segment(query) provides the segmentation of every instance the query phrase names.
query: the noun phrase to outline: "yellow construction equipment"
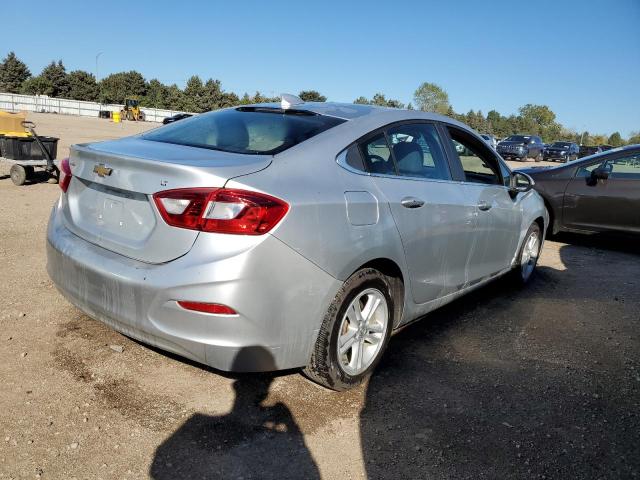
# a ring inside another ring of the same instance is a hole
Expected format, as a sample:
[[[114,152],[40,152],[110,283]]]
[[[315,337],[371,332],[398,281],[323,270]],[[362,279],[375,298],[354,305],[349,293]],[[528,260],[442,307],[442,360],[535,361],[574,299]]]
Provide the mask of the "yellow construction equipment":
[[[145,121],[145,114],[141,110],[139,104],[139,100],[134,98],[125,99],[123,110],[122,108],[120,114],[122,120],[139,121]]]
[[[32,134],[21,125],[26,119],[27,112],[24,111],[15,113],[0,111],[0,135],[16,137],[28,137]]]

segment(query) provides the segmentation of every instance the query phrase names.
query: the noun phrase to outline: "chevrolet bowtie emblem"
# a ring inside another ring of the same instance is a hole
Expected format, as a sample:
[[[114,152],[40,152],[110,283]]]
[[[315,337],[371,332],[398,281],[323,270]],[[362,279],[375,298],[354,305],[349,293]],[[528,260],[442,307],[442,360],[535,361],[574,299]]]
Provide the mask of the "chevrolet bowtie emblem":
[[[113,170],[103,164],[96,164],[94,167],[93,172],[97,174],[100,177],[110,176]]]

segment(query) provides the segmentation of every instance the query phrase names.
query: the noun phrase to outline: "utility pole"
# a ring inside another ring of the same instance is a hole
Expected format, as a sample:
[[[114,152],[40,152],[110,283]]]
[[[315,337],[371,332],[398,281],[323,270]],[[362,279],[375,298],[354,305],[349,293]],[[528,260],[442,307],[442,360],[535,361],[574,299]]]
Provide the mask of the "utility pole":
[[[98,63],[99,57],[105,52],[100,52],[96,54],[95,59],[95,72],[96,82],[100,81],[99,80],[98,71]]]

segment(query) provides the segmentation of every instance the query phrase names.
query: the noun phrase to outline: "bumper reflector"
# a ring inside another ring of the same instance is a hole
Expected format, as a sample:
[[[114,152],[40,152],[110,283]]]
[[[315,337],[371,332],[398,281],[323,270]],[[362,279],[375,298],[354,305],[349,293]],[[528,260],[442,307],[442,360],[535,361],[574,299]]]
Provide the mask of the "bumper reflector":
[[[237,315],[237,312],[231,308],[225,305],[213,303],[206,303],[186,301],[177,301],[178,305],[184,309],[189,310],[212,314],[225,315]]]

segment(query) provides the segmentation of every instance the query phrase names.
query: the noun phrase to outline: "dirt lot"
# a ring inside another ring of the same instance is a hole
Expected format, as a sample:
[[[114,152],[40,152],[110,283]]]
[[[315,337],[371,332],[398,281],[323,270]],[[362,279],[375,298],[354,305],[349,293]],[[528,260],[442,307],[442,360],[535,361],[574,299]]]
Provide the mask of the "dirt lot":
[[[58,186],[44,183],[14,188],[2,167],[0,178],[0,292],[5,306],[0,313],[0,478],[151,478],[160,479],[193,478],[630,478],[640,476],[640,255],[637,242],[568,236],[546,243],[536,278],[522,291],[502,279],[444,308],[395,336],[378,370],[367,386],[341,395],[315,386],[294,371],[274,375],[225,375],[138,344],[79,313],[56,292],[45,272],[44,238],[49,209],[58,196]],[[59,158],[70,143],[139,132],[149,124],[114,125],[102,120],[34,114],[40,132],[63,137]]]

